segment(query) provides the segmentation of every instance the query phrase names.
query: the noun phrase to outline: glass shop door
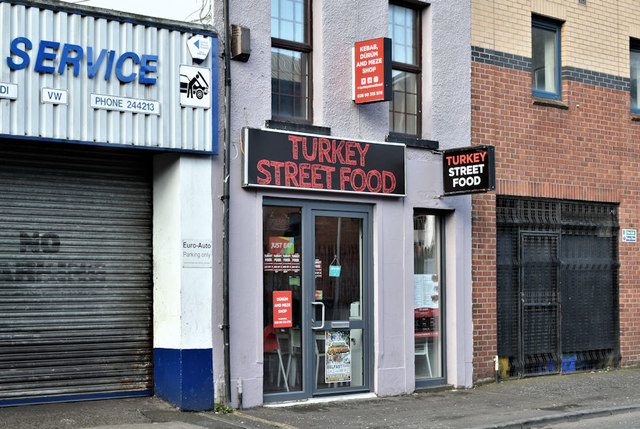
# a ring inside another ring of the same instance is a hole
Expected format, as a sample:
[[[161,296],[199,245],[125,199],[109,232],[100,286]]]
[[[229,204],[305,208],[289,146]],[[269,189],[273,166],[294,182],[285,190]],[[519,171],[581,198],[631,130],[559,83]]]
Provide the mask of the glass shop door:
[[[369,289],[372,252],[370,248],[371,210],[367,207],[351,206],[362,210],[328,210],[325,204],[307,202],[295,205],[269,205],[263,207],[264,221],[264,266],[264,329],[263,333],[264,361],[263,387],[266,401],[280,401],[334,394],[369,390],[371,345],[369,338]]]

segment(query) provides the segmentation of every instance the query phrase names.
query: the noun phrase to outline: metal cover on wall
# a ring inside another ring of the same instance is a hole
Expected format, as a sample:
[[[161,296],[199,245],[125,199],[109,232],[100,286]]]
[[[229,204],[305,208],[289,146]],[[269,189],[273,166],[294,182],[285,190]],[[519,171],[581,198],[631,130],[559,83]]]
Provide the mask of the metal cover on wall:
[[[107,144],[217,154],[217,66],[218,52],[217,35],[207,26],[155,19],[146,23],[138,16],[119,13],[117,17],[109,16],[110,11],[74,5],[74,9],[40,2],[2,1],[0,8],[0,137],[29,137],[82,143]],[[180,65],[196,65],[207,71],[209,103],[186,106],[180,104],[181,88]],[[210,41],[211,53],[203,60],[194,60],[189,52],[188,41],[195,34]]]
[[[147,153],[55,144],[14,141],[0,144],[0,313],[0,406],[65,399],[83,399],[114,396],[149,395],[152,389],[152,239],[151,162]]]

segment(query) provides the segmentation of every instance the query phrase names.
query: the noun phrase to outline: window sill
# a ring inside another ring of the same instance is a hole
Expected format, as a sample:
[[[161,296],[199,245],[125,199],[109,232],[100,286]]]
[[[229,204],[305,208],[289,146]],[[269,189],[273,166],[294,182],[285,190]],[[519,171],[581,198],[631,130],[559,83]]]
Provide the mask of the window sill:
[[[432,140],[421,139],[414,137],[396,134],[392,133],[386,136],[385,141],[388,142],[403,143],[408,147],[421,148],[433,150],[437,150],[439,146],[439,142]]]
[[[311,134],[316,134],[330,136],[331,134],[331,128],[327,127],[317,126],[309,124],[290,122],[275,120],[265,120],[265,128],[287,131],[294,132],[299,132]]]
[[[631,112],[630,115],[631,120],[633,121],[640,122],[640,113],[635,112]]]
[[[560,100],[556,100],[547,98],[533,96],[532,99],[533,99],[533,103],[534,105],[538,105],[558,108],[561,109],[567,110],[569,109],[569,105],[565,103]]]

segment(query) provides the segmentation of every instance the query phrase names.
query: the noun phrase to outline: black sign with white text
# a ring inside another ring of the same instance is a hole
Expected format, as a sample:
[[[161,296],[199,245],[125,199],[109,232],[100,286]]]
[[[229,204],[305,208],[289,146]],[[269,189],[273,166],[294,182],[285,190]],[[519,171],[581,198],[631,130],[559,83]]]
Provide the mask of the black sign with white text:
[[[452,195],[485,192],[495,190],[495,148],[492,146],[474,146],[443,151],[443,173],[444,195]]]
[[[401,144],[368,142],[325,136],[244,128],[243,133],[243,187],[263,187],[342,192],[391,196],[405,196],[405,145]]]

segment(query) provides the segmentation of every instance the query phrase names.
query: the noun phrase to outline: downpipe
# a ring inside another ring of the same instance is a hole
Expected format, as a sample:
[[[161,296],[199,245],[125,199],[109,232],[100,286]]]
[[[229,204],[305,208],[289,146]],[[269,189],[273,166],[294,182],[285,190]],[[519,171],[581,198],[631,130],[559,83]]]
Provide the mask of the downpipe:
[[[229,300],[229,209],[230,187],[230,158],[231,136],[230,125],[231,117],[230,100],[231,102],[230,38],[229,0],[224,0],[223,6],[224,24],[225,43],[224,48],[224,66],[225,100],[224,162],[224,180],[222,202],[223,200],[223,313],[223,321],[222,328],[223,332],[224,354],[225,388],[225,403],[229,404],[231,400],[230,348],[229,329],[229,313],[230,309]]]

